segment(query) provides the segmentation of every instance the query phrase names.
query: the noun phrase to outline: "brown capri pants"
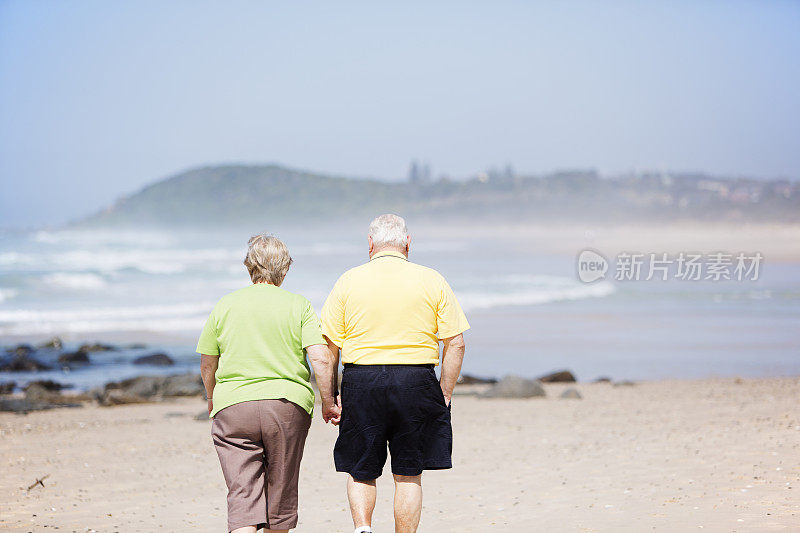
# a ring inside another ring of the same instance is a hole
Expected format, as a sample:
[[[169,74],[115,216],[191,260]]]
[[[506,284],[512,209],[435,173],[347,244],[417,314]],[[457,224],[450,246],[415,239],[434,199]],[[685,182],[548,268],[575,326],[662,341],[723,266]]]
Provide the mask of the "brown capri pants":
[[[291,529],[297,525],[298,486],[299,470],[311,418],[304,409],[286,399],[267,399],[239,403],[220,410],[215,416],[212,423],[212,436],[228,489],[228,531],[247,526],[266,527],[270,529]]]

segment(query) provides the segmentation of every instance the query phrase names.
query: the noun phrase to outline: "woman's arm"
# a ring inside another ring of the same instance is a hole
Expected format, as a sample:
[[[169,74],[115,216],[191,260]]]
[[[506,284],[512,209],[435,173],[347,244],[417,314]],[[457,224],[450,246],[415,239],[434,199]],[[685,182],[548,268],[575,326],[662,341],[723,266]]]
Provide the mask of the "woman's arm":
[[[334,397],[336,369],[333,356],[327,345],[321,344],[308,346],[306,350],[312,366],[314,370],[315,379],[321,396],[323,412],[323,418],[326,423],[332,421],[336,424],[338,424],[340,413]]]
[[[201,354],[201,375],[204,385],[208,402],[208,410],[209,416],[213,409],[213,393],[216,382],[215,376],[218,366],[219,360],[219,356]]]
[[[332,356],[334,372],[333,373],[333,393],[338,405],[339,405],[339,385],[338,381],[339,373],[340,349],[337,345],[326,336],[322,335],[328,344],[328,348]]]

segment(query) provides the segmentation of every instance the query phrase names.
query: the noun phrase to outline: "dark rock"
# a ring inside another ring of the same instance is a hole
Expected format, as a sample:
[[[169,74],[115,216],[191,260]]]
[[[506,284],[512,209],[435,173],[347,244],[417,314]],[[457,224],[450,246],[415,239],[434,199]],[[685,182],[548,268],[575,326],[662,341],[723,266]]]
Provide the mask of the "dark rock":
[[[625,380],[621,381],[612,383],[614,387],[631,386],[635,386],[635,382],[628,380]]]
[[[25,399],[34,403],[44,403],[53,404],[70,403],[64,399],[60,392],[56,391],[50,390],[43,386],[38,384],[31,384],[25,387]]]
[[[63,348],[63,344],[62,340],[58,337],[54,337],[49,340],[39,345],[37,348],[42,349],[61,350]]]
[[[78,350],[80,352],[91,352],[112,351],[116,351],[118,348],[112,345],[97,343],[88,343],[80,346]]]
[[[147,398],[157,395],[163,386],[166,377],[162,376],[138,376],[138,377],[126,379],[119,382],[113,382],[109,383],[105,386],[105,390],[121,390],[133,394]]]
[[[0,412],[14,412],[20,414],[27,414],[28,412],[43,409],[35,404],[23,398],[0,398]]]
[[[575,382],[577,381],[574,375],[568,370],[562,370],[541,376],[537,379],[543,383],[570,382]]]
[[[578,390],[574,388],[567,388],[560,394],[560,398],[569,399],[580,399],[583,397]]]
[[[155,353],[146,356],[142,356],[137,358],[133,361],[133,364],[138,365],[167,366],[175,365],[173,359],[167,355],[163,353]]]
[[[597,378],[592,382],[597,383],[609,383],[613,380],[610,377],[606,376],[602,376]]]
[[[43,380],[29,383],[24,389],[25,393],[24,398],[16,398],[0,399],[0,411],[23,413],[60,407],[81,407],[80,401],[84,401],[90,399],[85,395],[73,395],[67,396],[60,393],[62,386],[59,384],[50,380]]]
[[[169,376],[141,376],[117,382],[108,383],[104,388],[95,390],[91,393],[101,406],[116,405],[128,403],[140,403],[160,400],[165,397],[192,396],[203,394],[204,390],[202,380],[199,374],[185,374]]]
[[[545,397],[545,391],[540,381],[538,380],[527,379],[516,376],[507,376],[502,379],[493,385],[480,396],[486,398],[520,398]]]
[[[124,347],[125,349],[132,350],[136,350],[143,349],[147,348],[147,345],[143,343],[131,343],[133,344],[125,345]]]
[[[87,351],[79,350],[75,352],[66,352],[59,355],[58,360],[59,363],[70,365],[83,365],[90,364],[90,359]]]
[[[13,393],[16,387],[16,382],[12,381],[4,381],[0,383],[0,395],[5,395]]]
[[[168,397],[183,396],[193,396],[203,394],[205,390],[200,374],[191,374],[168,376],[165,380],[160,391],[161,395]]]
[[[211,419],[207,410],[208,409],[205,409],[197,414],[194,418],[194,420],[199,421],[210,421]]]
[[[27,414],[28,412],[63,407],[81,407],[81,403],[71,403],[55,404],[31,401],[26,398],[4,398],[0,400],[0,412],[12,412],[20,414]]]
[[[457,383],[463,385],[486,384],[492,384],[497,383],[497,379],[491,378],[486,378],[474,376],[467,374],[461,374],[459,378]]]
[[[36,380],[28,383],[22,390],[26,390],[30,387],[35,385],[43,388],[46,390],[54,392],[58,392],[69,387],[62,384],[52,380]]]
[[[134,394],[118,389],[113,389],[105,392],[102,397],[98,401],[100,405],[107,406],[144,403],[151,401],[147,398],[136,394]]]
[[[100,403],[106,391],[105,387],[102,386],[91,389],[86,394],[92,399],[99,403]]]
[[[0,364],[0,371],[13,372],[37,371],[50,370],[52,367],[33,359],[28,352],[18,351],[11,360],[3,364]]]
[[[41,382],[32,382],[25,387],[25,399],[31,402],[58,405],[71,405],[77,402],[84,401],[88,401],[92,399],[89,395],[83,393],[75,394],[65,395],[60,392],[60,388],[53,388],[50,384],[55,383],[43,381]]]
[[[16,357],[28,357],[34,353],[35,349],[31,345],[27,344],[20,344],[15,347],[6,350],[7,353],[12,355]]]

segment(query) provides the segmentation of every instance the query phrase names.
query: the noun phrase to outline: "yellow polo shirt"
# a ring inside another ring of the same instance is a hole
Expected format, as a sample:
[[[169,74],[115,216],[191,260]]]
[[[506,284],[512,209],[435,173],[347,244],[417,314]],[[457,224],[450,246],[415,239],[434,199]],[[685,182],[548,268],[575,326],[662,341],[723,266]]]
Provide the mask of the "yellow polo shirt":
[[[439,356],[438,340],[461,334],[470,327],[463,312],[446,280],[435,270],[409,262],[401,252],[385,251],[373,255],[369,262],[349,270],[338,279],[322,309],[322,333],[342,349],[342,363],[371,364],[438,364]]]

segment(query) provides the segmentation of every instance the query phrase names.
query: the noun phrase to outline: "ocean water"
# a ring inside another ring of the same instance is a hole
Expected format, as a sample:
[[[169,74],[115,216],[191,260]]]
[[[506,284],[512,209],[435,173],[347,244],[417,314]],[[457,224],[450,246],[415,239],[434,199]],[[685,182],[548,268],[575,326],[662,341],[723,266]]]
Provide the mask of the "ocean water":
[[[568,367],[583,381],[604,375],[617,379],[652,379],[672,377],[795,375],[800,373],[800,264],[764,262],[758,281],[698,282],[580,282],[576,275],[576,255],[547,254],[521,243],[500,239],[476,240],[466,234],[461,238],[414,240],[411,260],[437,269],[448,279],[471,322],[464,372],[492,376],[511,374],[530,376]],[[57,335],[65,339],[70,350],[80,343],[127,332],[128,339],[150,343],[148,347],[93,354],[93,365],[73,370],[2,375],[0,380],[54,379],[83,388],[143,373],[174,373],[196,368],[197,359],[192,345],[215,301],[224,294],[250,283],[242,262],[248,233],[170,232],[35,231],[0,235],[0,343],[8,347],[17,343]],[[365,238],[356,232],[326,233],[295,228],[278,234],[285,240],[295,261],[283,287],[308,297],[319,311],[330,288],[342,272],[367,260]],[[176,360],[176,367],[157,369],[132,365],[135,356],[164,350]],[[39,357],[53,362],[58,353],[42,351]]]

